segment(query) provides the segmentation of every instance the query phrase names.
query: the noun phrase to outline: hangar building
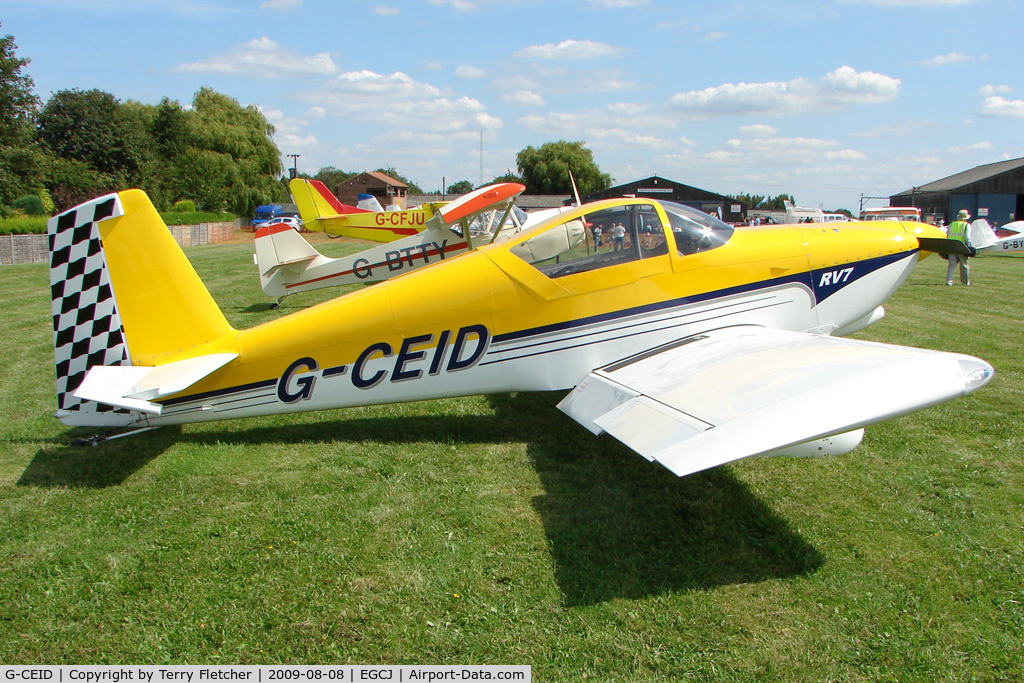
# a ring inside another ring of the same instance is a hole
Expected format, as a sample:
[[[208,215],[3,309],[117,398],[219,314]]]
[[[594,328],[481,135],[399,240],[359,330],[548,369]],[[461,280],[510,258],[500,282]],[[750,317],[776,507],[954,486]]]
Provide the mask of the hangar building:
[[[913,188],[890,197],[890,206],[915,206],[921,209],[923,215],[928,222],[935,222],[940,218],[948,224],[961,209],[966,209],[975,218],[985,218],[991,223],[1001,225],[1024,217],[1024,157],[980,166]]]
[[[734,199],[656,176],[652,176],[648,178],[612,187],[606,190],[590,193],[582,198],[584,202],[588,202],[603,199],[623,197],[642,197],[676,202],[718,217],[729,223],[745,223],[747,207]]]

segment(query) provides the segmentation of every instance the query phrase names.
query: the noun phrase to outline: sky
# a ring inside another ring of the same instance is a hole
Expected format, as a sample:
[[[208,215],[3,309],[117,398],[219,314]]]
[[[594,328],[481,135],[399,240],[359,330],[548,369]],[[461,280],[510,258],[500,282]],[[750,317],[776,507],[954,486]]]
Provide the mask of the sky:
[[[478,185],[515,168],[518,151],[556,140],[582,141],[616,184],[658,176],[721,194],[794,195],[798,205],[834,210],[886,205],[886,196],[983,164],[1024,156],[1024,43],[1017,33],[1024,22],[1024,4],[1009,0],[676,0],[0,0],[0,35],[12,35],[43,102],[59,90],[100,88],[121,100],[157,104],[165,97],[187,106],[204,85],[260,109],[273,125],[284,165],[312,175],[326,165],[350,172],[389,167],[429,192],[463,179]]]

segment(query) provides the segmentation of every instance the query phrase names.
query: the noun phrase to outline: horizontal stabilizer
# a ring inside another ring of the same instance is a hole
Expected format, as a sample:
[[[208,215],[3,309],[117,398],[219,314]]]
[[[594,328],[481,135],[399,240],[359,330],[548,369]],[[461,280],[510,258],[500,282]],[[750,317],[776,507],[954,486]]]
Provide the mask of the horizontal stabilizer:
[[[298,232],[286,225],[275,225],[258,229],[255,236],[256,263],[259,267],[261,276],[268,277],[272,275],[274,271],[282,266],[309,261],[320,255]]]
[[[971,250],[963,242],[954,239],[932,238],[918,237],[921,248],[926,251],[941,254],[950,254],[971,255]]]
[[[151,401],[185,390],[239,356],[234,353],[221,353],[191,358],[158,366],[95,366],[90,369],[82,383],[74,393],[74,397],[141,412],[160,415],[162,407]]]
[[[594,433],[607,432],[648,459],[656,461],[681,476],[750,456],[794,452],[788,447],[847,432],[955,398],[981,387],[993,376],[992,368],[985,362],[969,356],[841,338],[751,327],[716,330],[648,351],[592,372],[558,406]]]

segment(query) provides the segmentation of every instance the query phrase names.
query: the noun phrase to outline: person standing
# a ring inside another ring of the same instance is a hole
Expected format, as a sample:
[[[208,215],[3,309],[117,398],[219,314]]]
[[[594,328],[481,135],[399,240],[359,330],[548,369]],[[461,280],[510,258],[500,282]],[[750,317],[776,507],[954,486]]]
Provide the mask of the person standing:
[[[955,221],[951,222],[947,229],[947,237],[961,242],[970,249],[973,254],[974,251],[970,239],[970,213],[965,210],[960,210]],[[946,276],[946,286],[952,286],[954,274],[958,268],[961,282],[965,285],[970,285],[968,254],[949,254]]]
[[[626,231],[622,223],[616,223],[612,230],[612,237],[615,251],[622,250],[625,248],[625,237]]]

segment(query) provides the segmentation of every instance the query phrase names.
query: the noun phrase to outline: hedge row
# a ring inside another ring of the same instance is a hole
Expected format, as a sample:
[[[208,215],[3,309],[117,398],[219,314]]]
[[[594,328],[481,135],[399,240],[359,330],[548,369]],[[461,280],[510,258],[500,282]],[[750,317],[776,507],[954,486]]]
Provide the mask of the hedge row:
[[[15,217],[0,219],[0,235],[15,234],[41,234],[46,232],[46,223],[49,217],[41,216],[15,216]],[[161,216],[167,225],[193,225],[204,223],[234,221],[235,215],[228,213],[189,212],[187,213],[162,213]]]

